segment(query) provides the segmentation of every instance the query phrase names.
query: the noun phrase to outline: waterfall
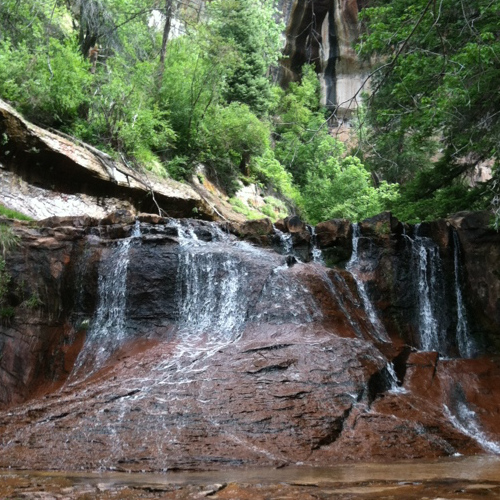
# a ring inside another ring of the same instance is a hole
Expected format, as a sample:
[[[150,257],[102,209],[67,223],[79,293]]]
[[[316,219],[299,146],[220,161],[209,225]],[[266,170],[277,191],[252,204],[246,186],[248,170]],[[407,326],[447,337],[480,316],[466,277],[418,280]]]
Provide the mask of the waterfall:
[[[126,338],[125,318],[126,312],[127,271],[129,263],[129,252],[132,242],[141,236],[139,221],[136,221],[131,237],[115,242],[106,258],[101,259],[99,266],[98,289],[98,302],[97,309],[86,338],[85,345],[78,357],[75,366],[75,373],[85,364],[92,360],[93,367],[92,372],[103,364],[112,352],[116,350]]]
[[[179,256],[178,274],[179,278],[178,289],[180,319],[179,323],[183,329],[200,332],[209,332],[230,338],[233,334],[238,332],[245,319],[247,304],[244,291],[245,281],[245,272],[238,258],[223,252],[202,251],[193,248],[187,249],[183,248]]]
[[[455,415],[450,410],[447,405],[444,405],[444,413],[454,427],[464,434],[472,438],[485,450],[496,454],[500,454],[500,444],[488,438],[488,436],[481,429],[477,421],[477,416],[475,412],[469,408],[465,402],[458,402]]]
[[[457,344],[460,356],[464,358],[469,358],[473,357],[475,350],[474,343],[470,335],[465,306],[463,301],[462,292],[460,266],[460,245],[458,236],[455,230],[453,232],[454,254],[455,293],[456,297],[457,320],[456,333]]]
[[[359,224],[355,223],[352,226],[353,230],[352,243],[353,248],[351,257],[345,268],[352,274],[352,275],[357,285],[358,292],[362,300],[364,309],[368,318],[374,329],[377,338],[382,341],[388,341],[390,340],[384,327],[381,322],[369,297],[364,282],[360,276],[361,265],[359,257],[359,247],[360,231]]]
[[[264,322],[274,324],[292,323],[293,324],[304,324],[313,322],[322,318],[322,312],[309,290],[292,276],[290,274],[290,269],[286,266],[279,266],[272,271],[264,285],[258,302],[249,319],[254,322]]]
[[[311,226],[307,225],[307,228],[311,235],[312,252],[312,258],[313,262],[324,265],[325,263],[320,249],[317,245],[317,238],[314,226]]]
[[[285,233],[278,229],[273,225],[274,233],[278,236],[280,244],[279,247],[282,254],[286,256],[294,256],[295,258],[295,253],[293,247],[292,233]]]
[[[390,386],[389,392],[394,393],[398,393],[402,394],[407,393],[407,390],[403,387],[399,385],[399,381],[397,375],[395,371],[394,364],[390,361],[386,366],[387,375]]]
[[[413,245],[413,252],[416,263],[417,271],[419,318],[418,324],[420,340],[420,348],[425,351],[436,351],[446,355],[446,323],[444,315],[446,309],[445,304],[445,293],[444,276],[438,247],[432,239],[419,235],[420,224],[416,224],[415,229],[415,235]]]

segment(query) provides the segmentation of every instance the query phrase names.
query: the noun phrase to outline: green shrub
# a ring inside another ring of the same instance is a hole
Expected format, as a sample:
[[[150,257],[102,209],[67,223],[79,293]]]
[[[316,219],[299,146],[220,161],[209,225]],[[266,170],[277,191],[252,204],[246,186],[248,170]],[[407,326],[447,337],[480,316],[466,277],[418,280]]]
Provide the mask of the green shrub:
[[[0,224],[0,246],[4,260],[5,259],[6,252],[19,245],[20,239],[14,232],[11,227],[5,224]]]

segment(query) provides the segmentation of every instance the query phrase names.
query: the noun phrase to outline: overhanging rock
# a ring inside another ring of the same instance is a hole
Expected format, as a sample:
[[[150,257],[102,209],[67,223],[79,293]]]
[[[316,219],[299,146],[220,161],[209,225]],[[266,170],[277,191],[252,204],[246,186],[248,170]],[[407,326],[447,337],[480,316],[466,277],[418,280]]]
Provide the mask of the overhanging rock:
[[[210,220],[218,218],[217,211],[189,186],[170,179],[161,179],[151,173],[139,172],[91,146],[71,138],[45,130],[28,122],[7,103],[0,99],[0,202],[9,208],[19,211],[36,219],[52,216],[88,215],[100,218],[119,209],[157,213],[161,210],[163,215],[174,217],[198,216]]]

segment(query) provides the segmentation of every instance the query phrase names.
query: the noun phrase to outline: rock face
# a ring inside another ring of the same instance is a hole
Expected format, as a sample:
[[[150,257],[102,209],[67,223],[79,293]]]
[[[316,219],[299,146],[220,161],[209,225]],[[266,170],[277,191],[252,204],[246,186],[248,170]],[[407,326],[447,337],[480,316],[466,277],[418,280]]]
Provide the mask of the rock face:
[[[309,231],[294,219],[279,225],[302,246],[336,248],[337,266],[331,269],[318,262],[301,263],[293,247],[278,253],[234,238],[211,222],[170,220],[153,215],[141,215],[137,220],[125,211],[98,220],[89,218],[52,218],[36,226],[22,225],[13,228],[22,238],[21,248],[6,255],[8,273],[12,276],[7,300],[16,315],[4,320],[0,331],[0,423],[1,467],[68,469],[114,468],[128,470],[198,469],[241,465],[326,464],[359,459],[395,459],[500,452],[498,361],[485,355],[495,318],[469,329],[475,351],[460,352],[456,297],[439,296],[440,304],[453,303],[443,341],[438,335],[428,346],[419,311],[426,308],[423,285],[413,284],[424,254],[430,263],[438,251],[446,287],[456,284],[452,227],[444,222],[408,229],[387,213],[352,228],[344,221],[329,221]],[[461,259],[478,258],[481,246],[489,256],[497,242],[487,228],[480,231],[490,237],[476,240],[462,232],[473,226],[474,215],[463,215],[457,232],[461,241],[470,241],[461,247]],[[268,246],[278,237],[265,221],[238,228],[243,235]],[[474,302],[479,275],[471,279],[463,273],[464,300]],[[468,325],[476,324],[470,308],[466,309]],[[494,299],[496,288],[489,289],[488,304]],[[299,255],[314,257],[314,247]]]
[[[158,179],[154,175],[137,172],[121,162],[115,161],[109,156],[84,143],[77,144],[69,138],[47,131],[28,122],[4,101],[0,100],[0,134],[2,141],[0,152],[0,202],[9,208],[20,211],[37,219],[52,216],[64,216],[85,214],[99,218],[120,209],[158,213],[160,207],[163,214],[173,217],[186,217],[196,213],[208,220],[221,219],[214,207],[188,186],[169,179]]]
[[[320,77],[322,92],[322,105],[337,109],[337,118],[341,120],[348,118],[356,108],[359,101],[355,97],[364,82],[368,69],[359,61],[353,47],[359,35],[358,13],[364,2],[353,0],[294,0],[280,2],[286,25],[286,42],[284,53],[286,57],[282,63],[282,83],[298,80],[303,64],[314,64]]]

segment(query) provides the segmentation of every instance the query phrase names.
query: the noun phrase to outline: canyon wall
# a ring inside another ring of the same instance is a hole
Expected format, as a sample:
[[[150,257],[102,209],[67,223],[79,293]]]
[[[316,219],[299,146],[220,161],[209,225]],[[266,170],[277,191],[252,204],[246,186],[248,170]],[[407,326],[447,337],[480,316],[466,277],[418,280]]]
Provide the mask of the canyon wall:
[[[361,101],[358,92],[362,86],[370,68],[357,57],[354,47],[359,35],[358,14],[364,3],[354,0],[310,0],[281,1],[280,5],[286,25],[286,41],[280,79],[283,84],[297,80],[300,76],[303,64],[314,64],[320,79],[323,105],[331,109],[336,109],[336,119],[341,120],[348,119]]]

